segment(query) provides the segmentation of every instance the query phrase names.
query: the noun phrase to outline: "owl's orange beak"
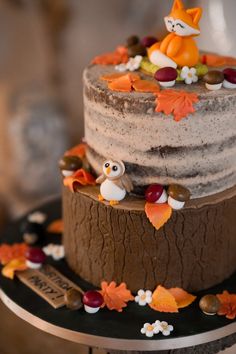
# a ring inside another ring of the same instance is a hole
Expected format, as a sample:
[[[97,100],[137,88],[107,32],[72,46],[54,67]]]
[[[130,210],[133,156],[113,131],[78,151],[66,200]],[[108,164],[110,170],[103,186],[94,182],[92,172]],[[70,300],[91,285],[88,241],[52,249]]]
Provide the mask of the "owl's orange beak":
[[[111,167],[110,166],[106,168],[106,174],[109,175],[111,171]]]

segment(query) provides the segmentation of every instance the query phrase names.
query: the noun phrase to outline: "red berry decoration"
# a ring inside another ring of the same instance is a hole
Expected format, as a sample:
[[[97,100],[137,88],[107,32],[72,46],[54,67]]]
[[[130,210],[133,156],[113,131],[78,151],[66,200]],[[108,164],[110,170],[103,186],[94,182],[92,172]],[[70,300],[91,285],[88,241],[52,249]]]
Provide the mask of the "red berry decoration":
[[[148,48],[152,46],[154,44],[158,42],[157,38],[152,36],[148,36],[144,37],[141,41],[141,43],[144,47]]]
[[[158,184],[151,184],[147,189],[145,193],[145,198],[147,202],[154,203],[160,198],[162,194],[164,189],[162,185]]]

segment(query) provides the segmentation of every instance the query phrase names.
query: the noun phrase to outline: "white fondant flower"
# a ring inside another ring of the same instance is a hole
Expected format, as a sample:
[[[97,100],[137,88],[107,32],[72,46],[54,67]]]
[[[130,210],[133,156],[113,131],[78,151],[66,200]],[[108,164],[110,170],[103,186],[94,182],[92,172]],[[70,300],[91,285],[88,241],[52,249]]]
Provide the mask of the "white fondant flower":
[[[166,336],[170,335],[170,332],[174,329],[172,325],[170,325],[165,321],[160,321],[159,320],[155,321],[155,325],[164,336]]]
[[[43,213],[39,211],[36,211],[28,215],[28,217],[27,217],[29,222],[32,222],[40,224],[44,223],[47,217],[46,214]]]
[[[180,75],[183,80],[184,78],[185,83],[188,84],[196,83],[198,80],[198,76],[196,74],[197,72],[195,68],[190,68],[186,66],[184,66],[181,71]]]
[[[44,253],[48,256],[53,256],[51,257],[55,260],[59,260],[63,258],[64,258],[65,254],[64,250],[64,246],[55,244],[50,243],[52,244],[49,244],[43,248]]]
[[[137,296],[135,296],[135,302],[136,302],[141,306],[146,306],[144,305],[148,304],[152,302],[152,292],[149,290],[143,291],[145,290],[140,289],[137,294]]]
[[[142,328],[141,331],[141,333],[146,335],[148,337],[153,337],[154,334],[158,334],[160,331],[159,327],[156,323],[156,322],[152,324],[148,323],[145,323]]]
[[[143,58],[141,55],[138,55],[133,58],[130,58],[128,62],[125,64],[120,64],[115,66],[115,70],[122,72],[129,71],[134,71],[139,69],[141,62]]]

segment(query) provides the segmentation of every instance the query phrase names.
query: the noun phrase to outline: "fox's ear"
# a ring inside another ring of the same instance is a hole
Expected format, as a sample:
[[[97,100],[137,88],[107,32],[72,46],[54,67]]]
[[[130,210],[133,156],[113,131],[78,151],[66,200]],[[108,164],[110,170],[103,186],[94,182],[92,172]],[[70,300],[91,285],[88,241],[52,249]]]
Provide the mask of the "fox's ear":
[[[182,1],[183,0],[174,0],[174,3],[172,8],[172,12],[176,10],[183,9],[184,9],[184,5]]]
[[[198,24],[201,18],[202,14],[202,8],[194,8],[190,9],[187,9],[186,12],[192,17],[193,21],[194,24]]]

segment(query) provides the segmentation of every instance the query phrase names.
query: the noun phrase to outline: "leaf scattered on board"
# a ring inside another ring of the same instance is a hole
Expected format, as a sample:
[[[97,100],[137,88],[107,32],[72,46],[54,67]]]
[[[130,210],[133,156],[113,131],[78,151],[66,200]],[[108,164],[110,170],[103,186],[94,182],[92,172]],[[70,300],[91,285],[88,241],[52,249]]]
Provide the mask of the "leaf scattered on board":
[[[48,233],[52,233],[59,234],[63,233],[64,227],[63,221],[62,219],[58,219],[56,220],[55,220],[48,225],[47,230]]]
[[[175,121],[179,121],[187,116],[191,113],[194,113],[195,111],[193,104],[199,101],[198,97],[195,93],[191,93],[183,91],[179,91],[170,89],[165,89],[167,90],[163,90],[156,94],[157,98],[156,103],[156,112],[162,112],[167,115],[173,114]]]
[[[232,294],[225,290],[222,294],[218,294],[216,295],[219,300],[221,304],[219,311],[216,313],[219,315],[226,316],[227,319],[234,320],[236,316],[236,294]]]
[[[195,302],[196,296],[193,295],[187,292],[181,288],[175,287],[177,288],[171,288],[167,290],[174,296],[174,297],[177,304],[178,308],[183,308],[189,306],[194,300]]]
[[[26,261],[25,257],[21,257],[19,258],[13,259],[3,267],[2,272],[2,274],[3,276],[8,278],[13,279],[16,271],[23,271],[27,269]]]
[[[177,303],[173,295],[166,289],[160,285],[158,285],[152,295],[152,301],[149,305],[152,309],[161,312],[165,312],[174,313],[178,312],[178,308]]]
[[[0,247],[0,261],[2,265],[4,265],[8,263],[12,260],[18,258],[24,257],[26,252],[27,251],[29,247],[24,243],[16,243],[11,245],[7,244],[2,244]]]
[[[127,302],[132,300],[133,302],[134,298],[131,293],[127,288],[125,283],[121,283],[118,287],[114,281],[108,284],[107,282],[103,281],[101,284],[101,289],[100,293],[101,293],[104,299],[104,306],[107,306],[109,310],[115,310],[119,312],[122,312],[123,308],[127,306]]]
[[[156,229],[158,230],[168,221],[172,214],[172,208],[166,203],[162,204],[148,203],[148,201],[145,205],[145,212],[149,220]]]

